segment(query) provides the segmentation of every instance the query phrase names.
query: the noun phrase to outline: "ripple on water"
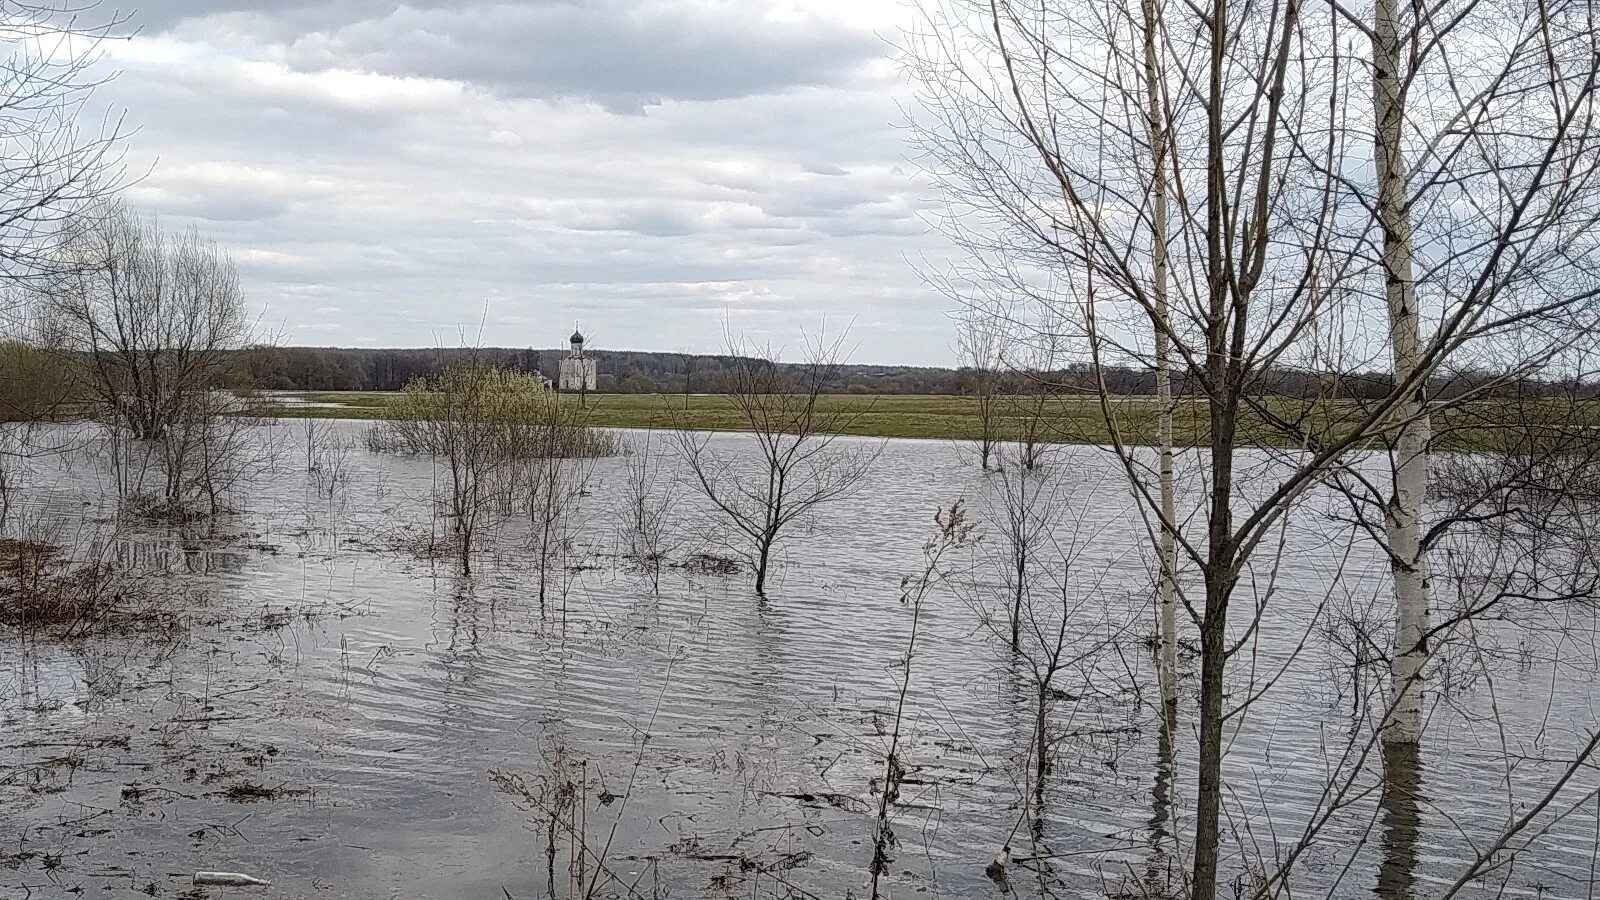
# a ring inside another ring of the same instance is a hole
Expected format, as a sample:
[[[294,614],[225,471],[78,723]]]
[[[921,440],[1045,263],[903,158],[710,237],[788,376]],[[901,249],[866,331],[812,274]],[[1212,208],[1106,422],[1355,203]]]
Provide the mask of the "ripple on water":
[[[726,873],[748,894],[755,879],[732,860],[801,861],[784,877],[824,897],[864,882],[875,780],[881,777],[911,613],[900,601],[900,577],[917,569],[934,510],[961,498],[981,517],[996,486],[945,442],[889,441],[861,493],[827,510],[783,547],[770,599],[753,599],[746,580],[665,568],[659,594],[615,558],[621,460],[596,461],[577,542],[589,567],[560,579],[541,608],[518,525],[493,527],[476,576],[399,548],[430,526],[432,471],[427,461],[352,453],[353,481],[336,502],[315,496],[293,464],[261,473],[230,535],[135,534],[127,555],[166,578],[206,590],[215,609],[258,611],[252,619],[201,627],[175,648],[126,643],[30,649],[1,638],[0,847],[28,836],[69,852],[57,871],[34,859],[0,867],[0,896],[20,885],[136,887],[196,868],[238,868],[275,878],[271,896],[533,897],[544,876],[528,814],[491,786],[490,771],[538,775],[559,759],[584,766],[595,826],[608,835],[620,870],[655,873],[692,896]],[[902,746],[909,777],[897,815],[896,881],[935,897],[994,894],[982,870],[1000,847],[1045,860],[1070,893],[1092,897],[1162,864],[1160,835],[1189,821],[1193,730],[1179,728],[1173,784],[1158,779],[1159,730],[1135,684],[1148,687],[1149,567],[1125,490],[1099,451],[1072,447],[1057,462],[1055,549],[1075,552],[1067,592],[1085,601],[1072,622],[1080,646],[1115,634],[1118,649],[1064,675],[1051,719],[1057,754],[1036,826],[1022,785],[1033,721],[1029,672],[980,626],[973,596],[1002,588],[994,529],[968,557],[974,577],[934,593],[921,621]],[[1502,738],[1522,755],[1509,795],[1524,802],[1594,721],[1592,619],[1585,614],[1512,639],[1520,663],[1490,660],[1505,733],[1483,718],[1491,694],[1482,678],[1437,709],[1414,810],[1418,834],[1385,831],[1375,753],[1347,791],[1348,806],[1324,822],[1329,774],[1349,764],[1351,683],[1317,626],[1328,608],[1381,595],[1384,562],[1309,511],[1283,531],[1281,569],[1246,573],[1253,587],[1276,592],[1236,671],[1274,684],[1229,731],[1229,874],[1245,871],[1254,854],[1282,853],[1310,826],[1324,838],[1295,876],[1295,889],[1367,894],[1383,861],[1412,858],[1418,885],[1449,884],[1469,843],[1491,836],[1506,820]],[[1537,853],[1512,872],[1512,890],[1576,895],[1588,885],[1594,818],[1557,821]],[[104,488],[83,466],[35,473],[34,502],[72,512]],[[685,494],[681,554],[715,546],[721,526]],[[283,792],[274,800],[238,803],[227,792],[239,784]],[[53,760],[89,738],[103,743],[68,765]],[[1012,885],[1032,891],[1020,861]]]

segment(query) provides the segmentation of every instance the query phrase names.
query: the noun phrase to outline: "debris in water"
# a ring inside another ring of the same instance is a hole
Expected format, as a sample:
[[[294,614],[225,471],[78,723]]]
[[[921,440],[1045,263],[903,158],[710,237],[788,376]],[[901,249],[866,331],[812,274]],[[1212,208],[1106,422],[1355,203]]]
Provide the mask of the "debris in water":
[[[683,561],[671,565],[694,573],[710,575],[730,575],[737,574],[740,568],[739,562],[731,558],[709,553],[702,552],[693,554]]]
[[[270,786],[247,781],[229,784],[221,793],[224,798],[234,803],[246,803],[264,800],[270,801],[282,798],[300,796],[306,793],[304,790],[287,788],[282,785]]]
[[[995,883],[1003,893],[1009,893],[1010,891],[1006,867],[1010,850],[1010,846],[1005,846],[988,864],[985,868],[985,875]]]
[[[268,886],[272,882],[241,873],[209,871],[204,871],[193,874],[192,883],[196,885],[253,886]]]

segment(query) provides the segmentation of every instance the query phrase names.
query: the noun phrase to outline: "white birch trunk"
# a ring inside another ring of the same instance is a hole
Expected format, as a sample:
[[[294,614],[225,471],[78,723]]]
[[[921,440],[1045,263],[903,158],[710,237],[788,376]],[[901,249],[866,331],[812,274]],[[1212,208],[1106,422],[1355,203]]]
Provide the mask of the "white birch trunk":
[[[1160,503],[1162,520],[1159,547],[1161,569],[1158,592],[1158,676],[1164,711],[1169,717],[1177,702],[1176,534],[1176,507],[1174,465],[1173,400],[1171,387],[1168,294],[1167,209],[1166,136],[1156,52],[1157,16],[1154,0],[1142,0],[1144,23],[1144,73],[1147,98],[1147,117],[1152,163],[1152,293],[1156,318],[1155,337],[1155,375],[1158,410]]]
[[[1424,378],[1396,405],[1395,414],[1404,424],[1397,438],[1394,483],[1385,515],[1394,584],[1396,617],[1391,674],[1391,709],[1384,733],[1385,741],[1415,743],[1420,736],[1423,702],[1423,668],[1428,654],[1423,640],[1428,621],[1428,569],[1421,537],[1428,481],[1430,425],[1426,415]],[[1402,94],[1402,56],[1396,20],[1397,0],[1376,0],[1372,57],[1375,69],[1375,149],[1378,183],[1378,220],[1383,233],[1383,262],[1391,348],[1396,386],[1414,376],[1421,363],[1420,317],[1414,281],[1412,232],[1407,200],[1408,187],[1402,147],[1405,106]]]

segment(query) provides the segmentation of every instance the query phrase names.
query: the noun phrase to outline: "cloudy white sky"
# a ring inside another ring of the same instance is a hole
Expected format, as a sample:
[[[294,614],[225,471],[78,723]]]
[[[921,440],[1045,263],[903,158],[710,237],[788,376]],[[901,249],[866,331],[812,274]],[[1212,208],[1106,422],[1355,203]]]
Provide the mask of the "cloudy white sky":
[[[151,0],[135,14],[140,36],[110,49],[120,76],[101,94],[139,128],[130,145],[130,163],[154,166],[129,199],[169,224],[196,223],[233,251],[252,301],[290,344],[432,346],[482,334],[485,344],[555,346],[579,318],[596,348],[716,351],[725,321],[757,338],[791,342],[826,318],[832,330],[853,319],[858,362],[949,363],[948,304],[924,286],[912,261],[949,252],[924,221],[934,195],[910,161],[902,124],[907,93],[888,49],[909,9],[899,0],[418,0],[403,6],[373,0]]]

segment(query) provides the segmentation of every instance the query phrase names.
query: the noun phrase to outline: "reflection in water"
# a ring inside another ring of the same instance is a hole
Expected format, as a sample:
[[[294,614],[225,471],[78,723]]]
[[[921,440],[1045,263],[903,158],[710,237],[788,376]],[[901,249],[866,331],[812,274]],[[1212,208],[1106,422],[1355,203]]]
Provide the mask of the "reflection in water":
[[[249,556],[235,547],[219,545],[223,539],[213,535],[183,534],[177,537],[154,534],[117,535],[110,543],[110,561],[122,571],[159,572],[201,576],[239,573],[249,562]]]
[[[1382,900],[1408,900],[1412,897],[1418,857],[1418,838],[1421,821],[1420,809],[1421,805],[1422,770],[1418,743],[1384,742],[1383,749],[1383,782],[1380,800],[1381,816],[1381,853],[1376,892]]]
[[[452,654],[468,651],[476,652],[479,646],[481,621],[484,617],[484,611],[479,601],[473,580],[469,577],[459,576],[451,580],[451,587],[448,593],[448,605],[444,611],[446,638],[445,648]]]
[[[1161,718],[1158,736],[1158,746],[1151,786],[1151,814],[1148,824],[1148,853],[1145,871],[1145,894],[1151,897],[1173,896],[1176,856],[1176,840],[1171,826],[1173,793],[1175,774],[1175,751],[1176,707],[1163,704],[1165,713]]]

